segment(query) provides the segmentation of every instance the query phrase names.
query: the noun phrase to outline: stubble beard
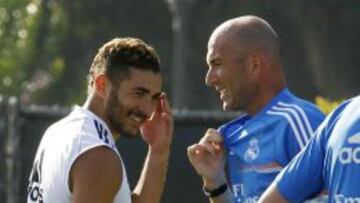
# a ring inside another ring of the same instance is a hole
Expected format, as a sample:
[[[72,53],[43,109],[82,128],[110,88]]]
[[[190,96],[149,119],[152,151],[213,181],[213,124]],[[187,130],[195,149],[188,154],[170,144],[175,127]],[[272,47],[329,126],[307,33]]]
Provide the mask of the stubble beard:
[[[108,119],[110,123],[110,128],[114,131],[120,135],[124,135],[126,137],[131,138],[136,137],[140,134],[140,130],[137,130],[137,132],[130,132],[132,131],[126,129],[125,124],[125,116],[127,115],[125,107],[119,102],[117,100],[117,95],[116,93],[112,91],[110,97],[108,104],[106,107],[106,114]],[[119,115],[123,115],[121,119]]]

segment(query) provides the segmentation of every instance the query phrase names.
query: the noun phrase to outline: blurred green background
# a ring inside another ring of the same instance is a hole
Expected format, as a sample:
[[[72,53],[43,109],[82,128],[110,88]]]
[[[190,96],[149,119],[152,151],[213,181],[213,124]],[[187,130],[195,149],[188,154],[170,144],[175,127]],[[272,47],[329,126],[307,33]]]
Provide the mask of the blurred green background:
[[[0,94],[18,96],[21,104],[67,105],[82,102],[86,95],[86,76],[93,57],[101,45],[112,38],[128,36],[140,37],[155,47],[160,55],[165,72],[164,88],[170,96],[174,108],[181,109],[219,110],[221,106],[216,94],[205,86],[204,79],[206,68],[205,57],[207,40],[213,29],[224,20],[242,15],[257,15],[267,20],[277,31],[281,38],[284,58],[285,70],[290,88],[300,96],[313,100],[318,95],[331,99],[347,98],[359,93],[360,59],[360,2],[355,0],[273,0],[269,1],[259,0],[133,0],[106,0],[96,1],[74,0],[0,0]]]
[[[216,127],[238,115],[220,113],[221,106],[217,94],[205,86],[204,79],[207,68],[205,60],[207,40],[214,28],[227,19],[243,15],[257,15],[267,20],[278,33],[281,39],[285,71],[290,89],[299,96],[318,103],[327,114],[343,99],[359,94],[360,86],[360,1],[354,0],[164,0],[101,0],[97,1],[73,0],[0,0],[0,161],[0,202],[13,203],[23,202],[26,197],[26,187],[35,151],[42,135],[48,125],[66,115],[74,103],[82,104],[86,96],[86,77],[93,58],[102,44],[115,37],[138,37],[153,45],[160,55],[164,69],[164,89],[168,94],[175,112],[176,127],[166,186],[162,202],[180,203],[187,202],[208,202],[201,190],[202,182],[190,165],[186,155],[186,147],[198,141],[208,127]],[[132,140],[122,139],[118,146],[128,169],[130,185],[134,185],[140,172],[146,148],[138,139]]]

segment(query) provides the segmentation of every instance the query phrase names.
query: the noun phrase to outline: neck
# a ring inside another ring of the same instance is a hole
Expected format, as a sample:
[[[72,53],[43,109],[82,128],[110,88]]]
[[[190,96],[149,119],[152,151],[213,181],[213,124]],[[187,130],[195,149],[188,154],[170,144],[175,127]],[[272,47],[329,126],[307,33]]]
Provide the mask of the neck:
[[[278,95],[280,91],[286,87],[286,84],[285,84],[282,79],[281,81],[276,82],[271,85],[266,85],[261,88],[259,88],[259,90],[256,94],[252,100],[251,104],[246,109],[247,114],[251,115],[249,116],[254,116],[254,115],[262,110],[274,97]]]
[[[104,121],[108,127],[111,131],[111,133],[115,141],[120,137],[120,134],[116,132],[111,128],[110,121],[107,119],[104,107],[104,104],[102,99],[97,97],[94,93],[90,93],[90,94],[86,100],[82,107],[87,110],[93,113]]]

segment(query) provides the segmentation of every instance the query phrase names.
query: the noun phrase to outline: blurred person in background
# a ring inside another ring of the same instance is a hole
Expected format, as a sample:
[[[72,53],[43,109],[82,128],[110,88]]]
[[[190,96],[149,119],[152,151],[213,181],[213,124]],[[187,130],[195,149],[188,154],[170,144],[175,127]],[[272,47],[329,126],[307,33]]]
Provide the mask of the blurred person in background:
[[[102,46],[93,61],[89,75],[89,93],[86,101],[82,107],[78,106],[67,116],[49,127],[42,138],[36,154],[29,181],[27,203],[116,203],[137,202],[156,203],[160,202],[165,181],[173,131],[173,122],[171,110],[165,94],[161,92],[162,86],[162,80],[159,57],[153,48],[141,40],[134,38],[115,38]],[[114,142],[122,136],[134,137],[141,134],[144,141],[148,144],[148,151],[140,178],[134,190],[130,191],[124,164]]]
[[[270,203],[301,202],[306,199],[319,193],[325,188],[328,194],[328,202],[345,203],[353,203],[360,202],[360,104],[360,95],[343,103],[328,116],[318,129],[315,135],[310,141],[303,151],[296,156],[290,163],[277,177],[274,182],[264,193],[259,202],[264,203]]]
[[[206,84],[216,89],[219,93],[225,111],[244,111],[238,118],[223,125],[218,129],[209,129],[199,143],[193,145],[188,148],[188,154],[190,161],[198,174],[202,177],[204,193],[213,203],[226,202],[257,202],[259,198],[276,176],[308,142],[314,131],[324,118],[323,113],[311,103],[299,98],[290,92],[286,85],[281,59],[279,38],[273,28],[264,20],[255,16],[242,16],[225,22],[216,28],[209,39],[207,57],[208,69],[206,77]]]

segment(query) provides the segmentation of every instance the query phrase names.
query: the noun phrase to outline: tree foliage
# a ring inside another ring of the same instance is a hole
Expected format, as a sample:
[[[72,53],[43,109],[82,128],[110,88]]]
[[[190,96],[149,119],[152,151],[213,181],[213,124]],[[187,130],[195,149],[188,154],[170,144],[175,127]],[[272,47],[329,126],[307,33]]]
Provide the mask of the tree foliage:
[[[64,59],[59,53],[59,46],[64,38],[63,35],[66,29],[66,23],[61,6],[54,1],[45,0],[41,1],[11,0],[3,0],[0,19],[1,25],[1,36],[0,48],[1,52],[0,59],[0,91],[4,94],[14,94],[20,96],[23,102],[29,102],[36,99],[36,94],[47,88],[56,80],[61,78],[63,70],[65,69],[64,63]]]
[[[333,99],[348,97],[359,92],[360,61],[357,56],[360,50],[360,30],[358,25],[360,20],[359,3],[355,0],[342,1],[336,0],[296,0],[292,1],[282,0],[267,1],[259,0],[241,0],[237,1],[221,0],[179,0],[170,2],[180,2],[190,5],[183,20],[184,25],[182,33],[185,37],[186,48],[182,53],[184,62],[182,66],[184,75],[181,81],[175,84],[172,79],[178,76],[169,77],[172,72],[176,55],[172,55],[178,48],[174,41],[175,36],[172,30],[177,25],[169,8],[169,0],[110,0],[94,1],[72,0],[0,0],[0,94],[18,95],[23,103],[52,104],[67,105],[82,101],[86,94],[86,76],[93,57],[100,45],[114,37],[130,36],[143,38],[158,50],[165,72],[165,89],[170,95],[177,94],[185,98],[182,105],[191,109],[218,109],[220,105],[217,97],[208,90],[203,81],[206,68],[205,60],[207,39],[214,28],[224,20],[238,16],[252,14],[265,18],[274,26],[281,38],[284,55],[285,70],[290,87],[301,96],[311,99],[320,94]],[[183,85],[185,93],[170,92],[178,85]]]

